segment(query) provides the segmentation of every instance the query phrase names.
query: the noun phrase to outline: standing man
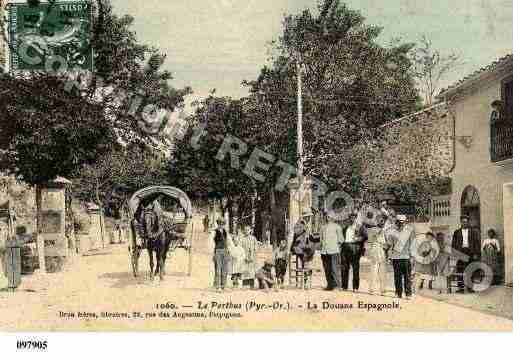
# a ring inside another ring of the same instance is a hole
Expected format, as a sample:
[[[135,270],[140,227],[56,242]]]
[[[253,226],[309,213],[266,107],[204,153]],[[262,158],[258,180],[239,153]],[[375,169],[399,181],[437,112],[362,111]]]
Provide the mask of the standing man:
[[[352,267],[352,288],[354,292],[359,291],[360,277],[360,260],[363,253],[363,238],[360,233],[360,229],[357,225],[356,220],[357,216],[354,212],[349,215],[348,220],[349,224],[343,231],[343,235],[344,239],[341,250],[341,256],[342,262],[341,271],[342,289],[347,291],[349,283],[349,272]]]
[[[386,219],[384,215],[382,214],[377,216],[377,226],[368,229],[368,239],[367,243],[368,247],[368,251],[367,256],[370,262],[371,268],[369,282],[369,292],[373,295],[376,289],[379,295],[384,295],[386,290],[386,279],[387,263],[386,252],[387,246],[384,227]]]
[[[204,232],[207,233],[208,233],[209,229],[209,218],[208,214],[206,214],[203,219]]]
[[[382,201],[380,205],[380,211],[387,219],[391,214],[392,207],[391,209],[386,201]]]
[[[480,234],[478,230],[470,227],[470,218],[466,215],[462,215],[460,218],[461,228],[454,232],[452,242],[452,253],[457,259],[457,267],[456,269],[458,273],[464,273],[466,269],[472,262],[480,260],[481,250],[481,245]],[[460,276],[458,280],[458,293],[464,293],[465,284],[463,276]],[[473,292],[473,288],[468,287],[469,292]],[[474,275],[469,279],[474,280]]]
[[[228,233],[225,228],[226,223],[222,218],[217,221],[218,226],[212,234],[210,240],[213,241],[215,246],[214,251],[214,257],[213,257],[215,269],[214,282],[214,286],[216,290],[220,292],[225,289],[227,278],[228,264],[228,260],[229,260],[227,251],[228,243]]]
[[[329,214],[327,218],[327,222],[323,227],[321,233],[321,245],[320,251],[327,284],[325,290],[330,291],[334,290],[336,288],[341,288],[341,263],[340,248],[343,241],[343,234],[342,229],[335,221],[334,215]]]
[[[383,211],[382,213],[386,216],[386,221],[384,227],[385,232],[386,232],[391,229],[395,228],[397,217],[394,209],[393,208],[389,208],[388,210],[387,208],[387,213],[386,215]]]
[[[388,237],[390,250],[389,251],[389,256],[392,261],[394,272],[395,293],[398,298],[402,298],[404,292],[406,299],[411,299],[412,293],[412,265],[415,260],[416,248],[416,241],[414,228],[407,223],[407,217],[404,215],[397,215],[397,229],[389,232]]]

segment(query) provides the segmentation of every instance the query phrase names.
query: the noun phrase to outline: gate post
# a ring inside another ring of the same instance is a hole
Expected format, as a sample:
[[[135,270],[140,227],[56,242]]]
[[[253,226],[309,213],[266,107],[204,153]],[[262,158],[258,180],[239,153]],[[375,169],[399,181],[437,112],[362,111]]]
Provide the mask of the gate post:
[[[46,266],[46,272],[58,272],[62,270],[69,256],[68,239],[66,236],[66,206],[65,195],[66,187],[72,184],[69,180],[58,176],[56,179],[47,183],[45,187],[41,188],[41,211],[40,215],[41,221],[38,236],[41,240],[38,244],[38,252],[42,247],[43,251],[39,253],[40,259],[44,256],[44,262]],[[44,273],[43,267],[41,270]]]
[[[21,248],[22,244],[15,237],[7,240],[6,245],[5,261],[6,273],[8,280],[8,287],[11,291],[15,291],[21,283]]]

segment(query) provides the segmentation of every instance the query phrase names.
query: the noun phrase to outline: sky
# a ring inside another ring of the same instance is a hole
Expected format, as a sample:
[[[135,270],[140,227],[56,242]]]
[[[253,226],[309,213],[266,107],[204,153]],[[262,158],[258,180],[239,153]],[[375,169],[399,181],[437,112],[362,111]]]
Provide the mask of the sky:
[[[281,35],[283,14],[298,13],[306,8],[316,9],[317,0],[112,0],[116,13],[134,15],[137,35],[142,42],[158,46],[167,56],[165,67],[175,75],[172,84],[176,87],[191,86],[194,92],[192,99],[205,97],[212,89],[216,88],[216,95],[238,97],[245,96],[248,91],[241,86],[241,81],[255,79],[268,56],[268,43]],[[458,53],[465,62],[444,80],[445,86],[513,51],[513,0],[346,0],[346,4],[351,8],[360,10],[370,24],[384,27],[380,40],[385,44],[391,39],[399,37],[408,42],[416,42],[424,33],[442,53]]]

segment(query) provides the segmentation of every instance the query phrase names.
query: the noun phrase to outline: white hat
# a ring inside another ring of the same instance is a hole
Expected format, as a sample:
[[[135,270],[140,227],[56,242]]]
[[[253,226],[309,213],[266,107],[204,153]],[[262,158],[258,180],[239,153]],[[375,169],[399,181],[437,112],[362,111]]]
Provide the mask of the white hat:
[[[334,211],[330,211],[327,213],[327,217],[328,219],[337,220],[339,217]]]
[[[406,222],[407,220],[407,216],[405,215],[397,215],[397,220],[401,222]]]
[[[310,217],[314,215],[311,209],[307,209],[303,211],[302,216],[303,217]]]

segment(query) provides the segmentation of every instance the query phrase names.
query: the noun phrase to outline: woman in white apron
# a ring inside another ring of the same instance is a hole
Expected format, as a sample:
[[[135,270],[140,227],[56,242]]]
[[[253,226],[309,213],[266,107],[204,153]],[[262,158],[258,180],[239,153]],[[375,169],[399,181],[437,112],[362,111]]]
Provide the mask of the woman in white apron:
[[[242,266],[242,281],[243,285],[249,285],[253,290],[254,286],[257,266],[256,259],[256,255],[257,239],[252,235],[252,231],[250,225],[243,225],[239,234],[239,242],[241,246],[244,250],[244,260]]]

